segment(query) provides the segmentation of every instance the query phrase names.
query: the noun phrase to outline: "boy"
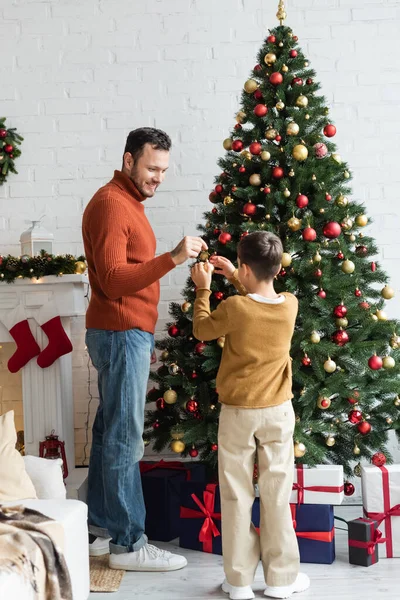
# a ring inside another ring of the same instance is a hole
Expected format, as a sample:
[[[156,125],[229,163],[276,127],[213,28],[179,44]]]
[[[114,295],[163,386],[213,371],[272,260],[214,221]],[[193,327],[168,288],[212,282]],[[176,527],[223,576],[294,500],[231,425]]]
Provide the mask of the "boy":
[[[209,302],[212,269],[205,268],[204,263],[197,263],[192,270],[192,278],[198,289],[194,309],[193,330],[196,338],[205,342],[226,335],[217,381],[221,409],[218,439],[224,568],[226,577],[222,587],[232,600],[244,600],[255,598],[251,586],[261,556],[266,583],[265,595],[274,598],[286,598],[309,587],[309,577],[300,573],[298,547],[289,506],[289,499],[293,483],[293,435],[295,420],[292,404],[290,347],[298,308],[297,298],[290,293],[276,294],[273,284],[274,277],[280,271],[283,248],[279,237],[267,232],[256,232],[242,238],[238,246],[238,272],[228,259],[217,256],[210,258],[215,271],[225,276],[243,294],[230,297],[211,313]],[[258,457],[261,520],[259,537],[251,523],[251,513],[254,500],[253,469],[256,453]]]

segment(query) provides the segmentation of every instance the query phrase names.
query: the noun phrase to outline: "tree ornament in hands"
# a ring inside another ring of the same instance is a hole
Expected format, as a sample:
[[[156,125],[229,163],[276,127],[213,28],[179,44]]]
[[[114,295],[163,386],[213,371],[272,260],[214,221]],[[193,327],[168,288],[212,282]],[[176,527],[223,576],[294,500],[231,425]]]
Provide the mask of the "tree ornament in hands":
[[[214,268],[216,274],[220,274],[229,279],[235,271],[235,266],[226,258],[222,256],[214,255],[210,257],[210,263]]]
[[[198,262],[192,267],[191,276],[193,281],[198,288],[206,289],[210,289],[211,285],[213,267],[208,263]]]

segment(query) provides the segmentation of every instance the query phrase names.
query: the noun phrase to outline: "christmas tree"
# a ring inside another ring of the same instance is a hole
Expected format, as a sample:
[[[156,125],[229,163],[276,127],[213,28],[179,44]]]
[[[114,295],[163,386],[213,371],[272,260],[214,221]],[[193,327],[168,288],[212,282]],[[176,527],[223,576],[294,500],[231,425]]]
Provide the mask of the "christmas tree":
[[[373,239],[364,232],[369,222],[364,205],[351,198],[351,173],[347,164],[340,156],[333,141],[336,131],[314,72],[298,44],[298,38],[283,22],[286,17],[282,0],[277,14],[281,24],[270,32],[258,54],[258,61],[244,87],[241,103],[231,135],[222,143],[226,152],[218,163],[222,170],[209,197],[213,209],[205,214],[205,225],[199,225],[210,251],[202,254],[198,260],[208,260],[209,254],[217,253],[236,263],[236,246],[241,237],[259,229],[274,232],[282,239],[285,251],[280,272],[275,281],[276,290],[293,292],[299,300],[299,313],[291,351],[293,372],[293,401],[297,419],[294,441],[296,461],[309,464],[328,463],[343,464],[347,475],[353,475],[354,459],[372,459],[375,464],[392,461],[387,449],[388,431],[394,428],[398,434],[400,340],[398,323],[388,320],[384,310],[384,300],[395,296],[385,272],[373,258],[378,251]],[[192,281],[188,277],[182,304],[173,303],[170,308],[171,319],[167,336],[158,343],[163,364],[151,377],[158,385],[148,393],[148,402],[156,402],[156,408],[147,412],[144,443],[152,442],[156,452],[168,446],[183,456],[198,457],[215,468],[217,462],[218,396],[215,381],[224,345],[224,338],[207,343],[194,339],[192,332],[192,315],[195,293]],[[224,278],[213,276],[211,310],[236,291]]]

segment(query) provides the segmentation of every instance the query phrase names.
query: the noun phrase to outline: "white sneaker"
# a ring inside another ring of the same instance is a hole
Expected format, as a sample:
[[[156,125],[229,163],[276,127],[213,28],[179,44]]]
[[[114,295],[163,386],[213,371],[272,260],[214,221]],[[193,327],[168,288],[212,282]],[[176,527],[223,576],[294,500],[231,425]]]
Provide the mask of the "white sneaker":
[[[89,544],[89,556],[101,556],[109,553],[109,542],[111,541],[111,537],[103,538],[104,537],[92,536],[95,537],[93,542]]]
[[[185,557],[162,550],[148,543],[138,551],[119,554],[111,553],[109,559],[109,568],[131,571],[146,571],[150,572],[163,571],[172,571],[182,569],[187,565],[187,561]]]
[[[310,586],[310,580],[308,576],[303,573],[299,573],[294,583],[288,586],[267,586],[264,593],[268,597],[280,599],[285,599],[291,597],[293,593],[297,593],[306,591]]]
[[[228,583],[226,579],[225,579],[222,585],[222,590],[229,595],[230,600],[251,600],[255,598],[252,588],[249,586],[234,586]]]

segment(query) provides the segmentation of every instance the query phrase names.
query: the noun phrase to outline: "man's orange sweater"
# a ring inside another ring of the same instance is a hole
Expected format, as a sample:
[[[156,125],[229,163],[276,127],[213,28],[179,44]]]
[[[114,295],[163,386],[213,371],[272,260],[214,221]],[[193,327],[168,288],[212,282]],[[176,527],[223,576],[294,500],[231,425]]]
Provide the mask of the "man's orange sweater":
[[[153,334],[158,316],[157,308],[160,291],[159,279],[176,266],[169,252],[155,258],[156,240],[153,231],[144,211],[143,197],[129,178],[123,172],[115,171],[113,179],[96,193],[87,206],[83,216],[83,238],[91,288],[91,297],[86,316],[86,328],[123,331],[134,327]]]

